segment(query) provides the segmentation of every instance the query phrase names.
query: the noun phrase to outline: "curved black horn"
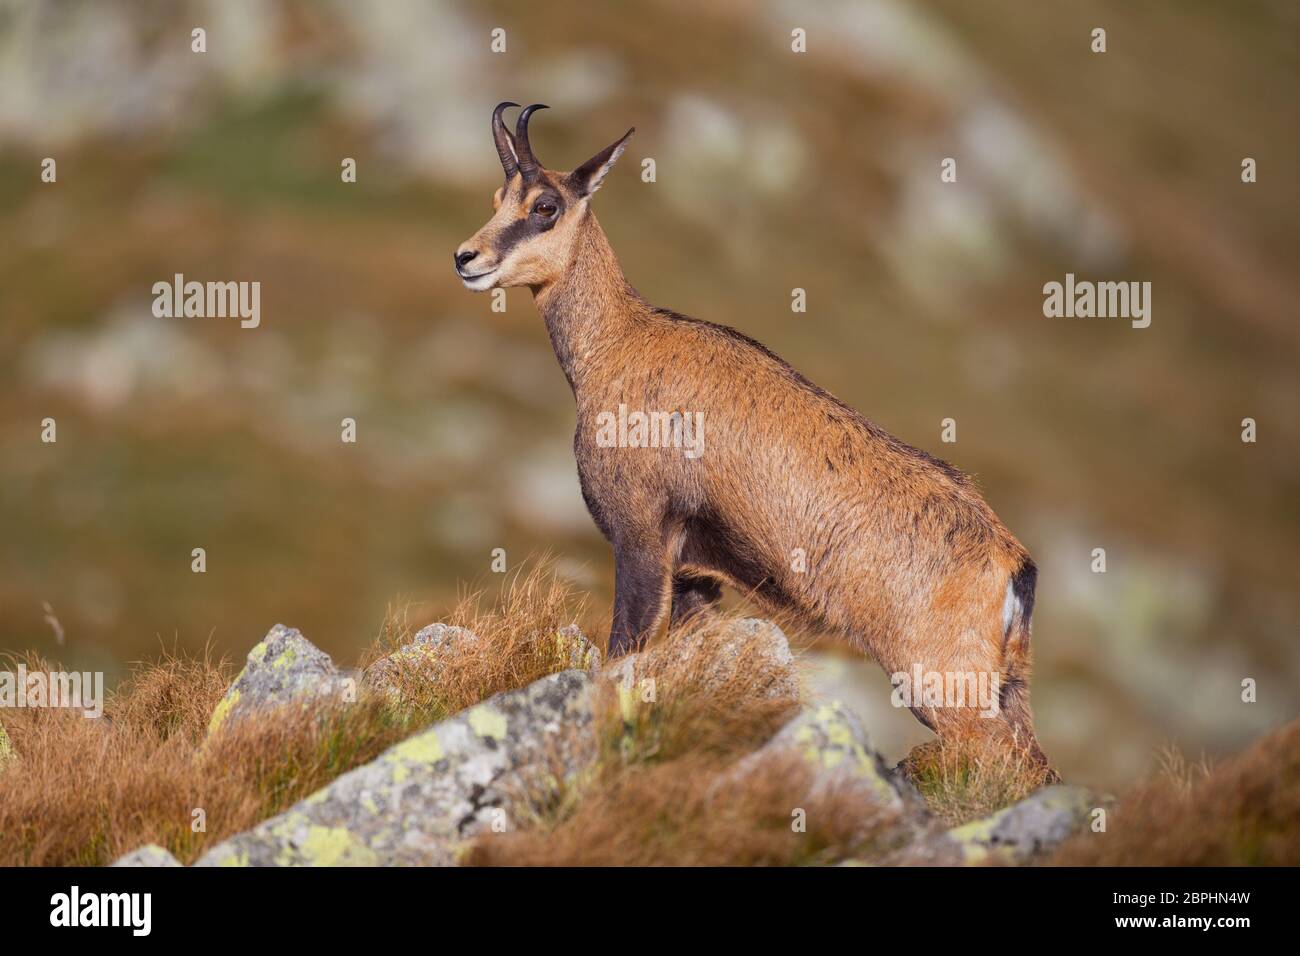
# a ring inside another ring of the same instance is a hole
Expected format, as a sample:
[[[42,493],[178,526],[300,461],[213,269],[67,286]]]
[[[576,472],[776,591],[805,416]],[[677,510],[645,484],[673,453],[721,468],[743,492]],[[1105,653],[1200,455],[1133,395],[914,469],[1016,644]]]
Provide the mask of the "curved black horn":
[[[494,141],[507,181],[511,179],[518,168],[518,163],[515,157],[512,147],[510,134],[502,119],[502,113],[507,108],[520,105],[512,102],[502,102],[495,107],[492,116],[492,133]]]
[[[518,158],[518,168],[525,180],[531,179],[537,172],[539,165],[532,151],[528,136],[528,125],[530,117],[536,110],[549,108],[542,104],[533,104],[524,109],[519,115],[516,127],[515,142]]]

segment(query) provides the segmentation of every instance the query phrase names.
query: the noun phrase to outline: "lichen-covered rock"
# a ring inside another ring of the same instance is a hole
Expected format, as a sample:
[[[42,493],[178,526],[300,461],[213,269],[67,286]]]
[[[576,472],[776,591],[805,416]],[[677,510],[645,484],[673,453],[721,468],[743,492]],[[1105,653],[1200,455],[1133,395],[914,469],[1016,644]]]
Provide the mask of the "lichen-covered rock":
[[[919,818],[925,815],[923,800],[911,785],[889,772],[881,754],[875,750],[860,720],[854,712],[838,701],[833,701],[803,711],[766,744],[745,760],[756,762],[774,754],[798,753],[816,770],[814,788],[851,787],[859,789],[882,807],[897,812],[906,812]]]
[[[355,683],[337,669],[330,657],[292,628],[277,623],[250,652],[245,666],[214,710],[209,726],[210,734],[233,720],[256,710],[282,705],[293,700],[315,695],[345,694]]]
[[[197,861],[200,866],[454,865],[467,840],[484,831],[514,828],[511,812],[520,796],[576,774],[596,756],[589,681],[583,672],[565,671],[542,679],[526,688],[496,696],[407,739],[368,764],[351,771],[282,814],[220,844]]]
[[[16,758],[8,736],[2,724],[0,724],[0,769],[11,760]]]
[[[432,651],[452,652],[456,648],[467,649],[477,643],[480,638],[472,631],[463,627],[438,623],[434,623],[423,628],[416,634],[409,646],[420,646]]]
[[[480,640],[474,632],[462,627],[440,623],[434,623],[420,630],[411,641],[385,657],[374,662],[365,671],[361,682],[372,690],[398,694],[398,676],[408,668],[416,668],[431,679],[436,681],[439,664],[456,654],[472,650]]]
[[[1085,788],[1063,785],[1054,785],[1040,789],[1029,796],[984,818],[938,833],[913,848],[906,862],[961,865],[1000,864],[1019,864],[1055,847],[1085,826],[1090,813],[1097,803],[1093,794]]]
[[[166,849],[155,844],[147,844],[121,857],[112,863],[112,867],[178,867],[182,866],[179,860]]]

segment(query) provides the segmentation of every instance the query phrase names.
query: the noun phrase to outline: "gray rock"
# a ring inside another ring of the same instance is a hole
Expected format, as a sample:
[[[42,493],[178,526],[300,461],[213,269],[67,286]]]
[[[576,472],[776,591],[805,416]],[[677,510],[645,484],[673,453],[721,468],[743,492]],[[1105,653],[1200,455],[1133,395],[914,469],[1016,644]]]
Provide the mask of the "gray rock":
[[[732,677],[739,666],[752,666],[753,654],[757,654],[762,666],[773,673],[773,681],[761,692],[766,696],[775,699],[799,700],[800,690],[794,658],[785,635],[775,623],[760,619],[720,619],[701,628],[695,641],[683,646],[682,656],[700,653],[709,654],[710,666],[705,683],[712,681],[722,684]],[[630,686],[641,678],[641,653],[634,653],[607,662],[604,672],[606,677]],[[706,642],[711,645],[707,649],[702,646]]]
[[[914,847],[904,862],[922,862],[936,864],[1019,864],[1055,847],[1086,826],[1090,812],[1099,804],[1094,794],[1084,788],[1059,784],[1042,788],[1022,800],[988,816],[936,834]]]
[[[477,643],[478,638],[475,633],[463,627],[434,622],[417,632],[412,641],[413,645],[423,646],[432,651],[443,650],[450,651],[458,646]]]
[[[798,753],[815,769],[814,792],[827,788],[851,787],[859,790],[872,801],[891,811],[908,814],[919,822],[926,816],[924,801],[912,786],[889,771],[882,756],[873,746],[858,716],[838,700],[803,711],[763,747],[742,761],[742,766],[782,753]]]
[[[434,623],[420,630],[411,641],[385,657],[374,662],[364,672],[362,684],[371,689],[398,695],[397,680],[404,669],[411,667],[426,671],[430,679],[436,680],[440,663],[476,645],[480,639],[475,633],[462,627],[440,623]]]
[[[166,849],[155,844],[147,844],[121,857],[110,865],[114,867],[178,867],[182,866],[179,860]]]
[[[439,723],[393,747],[373,761],[346,774],[283,813],[213,848],[195,865],[206,866],[454,865],[467,840],[496,828],[513,829],[512,813],[524,796],[571,778],[594,758],[596,750],[588,679],[582,672],[566,671],[546,677],[523,689],[499,695]]]
[[[279,706],[294,700],[317,695],[342,694],[355,683],[336,668],[330,657],[303,637],[296,629],[276,624],[249,653],[246,664],[214,711],[209,726],[209,734],[232,721],[256,710]]]
[[[555,636],[555,648],[558,659],[566,668],[580,670],[593,675],[598,672],[602,664],[602,651],[588,639],[576,624],[569,624],[559,629]]]
[[[798,699],[799,688],[792,654],[786,637],[781,629],[773,622],[760,619],[741,619],[731,622],[724,632],[717,637],[723,642],[719,652],[720,668],[734,667],[741,656],[752,648],[757,648],[764,663],[780,675],[767,689],[766,693],[768,697]]]

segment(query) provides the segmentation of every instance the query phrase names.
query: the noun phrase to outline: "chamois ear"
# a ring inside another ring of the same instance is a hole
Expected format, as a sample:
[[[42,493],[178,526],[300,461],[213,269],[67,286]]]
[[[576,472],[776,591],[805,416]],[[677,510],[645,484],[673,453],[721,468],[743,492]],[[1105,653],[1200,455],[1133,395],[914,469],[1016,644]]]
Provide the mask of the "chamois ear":
[[[598,190],[607,174],[625,150],[627,142],[636,129],[631,128],[621,138],[604,149],[570,173],[568,179],[569,183],[580,198],[592,195]]]

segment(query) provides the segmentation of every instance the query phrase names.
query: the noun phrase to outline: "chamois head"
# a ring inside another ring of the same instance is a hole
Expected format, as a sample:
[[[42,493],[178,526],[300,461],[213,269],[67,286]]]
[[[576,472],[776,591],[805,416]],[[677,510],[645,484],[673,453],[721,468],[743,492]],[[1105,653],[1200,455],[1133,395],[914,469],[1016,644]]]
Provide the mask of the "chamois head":
[[[493,196],[494,216],[453,254],[456,272],[467,288],[475,292],[499,287],[545,286],[559,278],[571,262],[573,243],[580,225],[587,214],[588,202],[623,151],[634,129],[567,174],[546,169],[535,158],[529,141],[528,122],[534,111],[547,108],[539,103],[521,110],[513,137],[501,119],[504,109],[519,105],[507,102],[499,104],[492,113],[492,134],[506,179]]]

